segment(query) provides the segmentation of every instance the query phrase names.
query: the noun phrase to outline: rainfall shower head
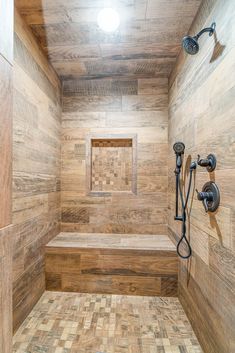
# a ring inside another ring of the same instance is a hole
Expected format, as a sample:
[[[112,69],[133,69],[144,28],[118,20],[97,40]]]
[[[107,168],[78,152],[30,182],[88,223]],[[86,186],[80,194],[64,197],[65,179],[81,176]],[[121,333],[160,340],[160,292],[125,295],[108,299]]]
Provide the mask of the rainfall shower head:
[[[211,37],[215,30],[216,24],[213,22],[211,26],[212,27],[205,28],[200,31],[196,36],[185,36],[182,41],[182,44],[183,48],[188,54],[193,55],[197,54],[199,50],[199,47],[198,40],[201,35],[206,32],[209,32],[209,37],[210,35]]]
[[[173,149],[176,154],[179,155],[183,154],[185,149],[185,146],[183,142],[177,142],[173,145]]]

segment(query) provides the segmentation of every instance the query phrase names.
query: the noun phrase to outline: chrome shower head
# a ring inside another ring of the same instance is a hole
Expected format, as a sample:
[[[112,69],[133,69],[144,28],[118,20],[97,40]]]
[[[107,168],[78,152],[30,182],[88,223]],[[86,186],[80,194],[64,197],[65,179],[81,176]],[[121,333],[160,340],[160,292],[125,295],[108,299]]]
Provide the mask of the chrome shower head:
[[[182,41],[182,46],[183,48],[188,54],[193,55],[197,54],[199,50],[199,47],[198,40],[201,35],[206,32],[209,32],[209,36],[213,36],[212,35],[215,31],[216,24],[214,23],[212,23],[211,27],[205,28],[200,31],[196,36],[185,36]]]

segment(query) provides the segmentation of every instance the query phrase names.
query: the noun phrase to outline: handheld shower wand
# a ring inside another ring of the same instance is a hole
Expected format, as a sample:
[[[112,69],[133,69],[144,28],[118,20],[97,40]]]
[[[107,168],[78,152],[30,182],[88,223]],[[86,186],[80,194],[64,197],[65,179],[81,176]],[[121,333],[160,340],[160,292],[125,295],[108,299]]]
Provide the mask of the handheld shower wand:
[[[175,216],[175,220],[182,220],[182,219],[181,215],[179,218],[178,213],[178,206],[179,202],[178,201],[179,189],[180,175],[182,164],[182,155],[184,154],[185,146],[182,142],[177,142],[173,145],[173,149],[176,155],[176,167],[175,171],[176,179],[176,203],[175,208],[176,212]]]
[[[184,153],[185,145],[181,142],[177,142],[173,145],[173,149],[176,155],[176,167],[175,171],[176,179],[176,209],[175,220],[181,221],[182,223],[182,230],[180,239],[177,245],[177,252],[180,257],[184,259],[185,259],[189,258],[192,254],[192,250],[188,240],[186,236],[186,224],[187,216],[186,211],[190,193],[192,182],[192,178],[193,172],[196,168],[197,166],[196,162],[192,162],[190,166],[190,174],[188,187],[185,200],[184,201],[183,193],[180,181],[180,177],[182,164],[182,156]],[[186,255],[182,255],[180,251],[180,245],[184,240],[188,248],[188,254]],[[179,193],[180,195],[182,214],[180,217],[178,214],[178,203]]]

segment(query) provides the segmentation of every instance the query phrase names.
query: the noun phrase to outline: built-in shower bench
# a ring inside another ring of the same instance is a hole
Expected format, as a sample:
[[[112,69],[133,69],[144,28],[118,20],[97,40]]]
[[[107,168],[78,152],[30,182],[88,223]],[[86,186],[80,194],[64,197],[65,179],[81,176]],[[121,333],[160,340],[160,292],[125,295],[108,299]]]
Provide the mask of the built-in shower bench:
[[[165,235],[152,235],[102,234],[61,233],[46,245],[46,286],[47,290],[80,292],[89,293],[103,293],[136,295],[177,296],[177,285],[178,261],[175,246],[169,238]]]

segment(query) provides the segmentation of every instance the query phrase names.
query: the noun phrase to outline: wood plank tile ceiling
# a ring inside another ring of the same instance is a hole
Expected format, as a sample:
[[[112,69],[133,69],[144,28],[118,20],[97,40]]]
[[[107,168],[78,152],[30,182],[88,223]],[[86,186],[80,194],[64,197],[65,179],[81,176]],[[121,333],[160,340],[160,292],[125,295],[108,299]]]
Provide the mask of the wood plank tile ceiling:
[[[35,35],[61,79],[81,78],[86,79],[112,78],[119,77],[127,78],[168,77],[180,49],[182,36],[187,33],[199,7],[201,0],[29,0],[15,0],[16,5]],[[106,7],[111,7],[117,10],[120,16],[121,22],[119,27],[115,32],[109,33],[102,31],[97,24],[97,16],[100,10]]]

